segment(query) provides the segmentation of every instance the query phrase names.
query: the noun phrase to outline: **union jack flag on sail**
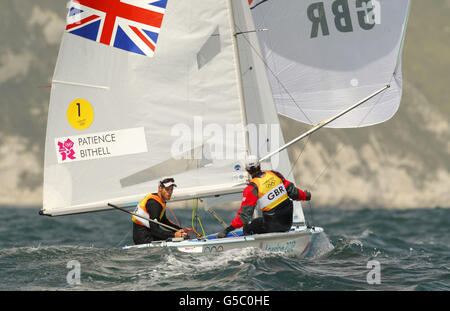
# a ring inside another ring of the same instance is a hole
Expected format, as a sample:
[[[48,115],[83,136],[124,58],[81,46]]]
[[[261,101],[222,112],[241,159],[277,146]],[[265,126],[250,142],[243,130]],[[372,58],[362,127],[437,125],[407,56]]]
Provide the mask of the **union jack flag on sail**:
[[[72,34],[76,35],[107,45],[131,52],[148,56],[153,56],[155,51],[157,42],[166,8],[168,0],[72,0],[70,3],[70,9],[68,13],[66,31]]]

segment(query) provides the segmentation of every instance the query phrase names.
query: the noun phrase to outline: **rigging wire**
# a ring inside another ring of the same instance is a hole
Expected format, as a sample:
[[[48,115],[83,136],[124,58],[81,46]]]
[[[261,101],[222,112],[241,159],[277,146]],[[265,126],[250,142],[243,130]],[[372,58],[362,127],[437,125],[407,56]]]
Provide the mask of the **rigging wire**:
[[[313,123],[309,118],[307,115],[301,108],[287,89],[267,63],[265,59],[261,56],[245,35],[236,24],[235,26],[242,35],[243,33],[243,37],[257,56],[262,62],[267,69],[276,80],[279,86],[281,86],[286,93],[292,101],[301,112],[312,125]],[[306,148],[310,139],[309,135],[308,138],[302,150],[293,165],[291,165],[290,171],[287,176],[288,177],[290,176],[293,170],[293,169]],[[268,0],[263,0],[254,6],[252,9],[266,1]],[[309,204],[311,214],[312,222],[313,220],[311,204]]]
[[[296,160],[291,166],[289,173],[288,172],[287,177],[288,179],[291,174],[292,172],[293,174],[293,169],[296,165],[298,161],[302,155],[306,148],[306,147],[308,144],[311,137],[312,136],[308,136],[307,139],[307,140],[304,145],[303,148],[300,153]]]
[[[182,227],[181,226],[177,218],[172,210],[166,205],[166,207],[171,213],[175,219],[176,223],[178,226],[178,227]]]
[[[301,108],[294,98],[283,83],[280,80],[272,69],[267,63],[263,56],[259,54],[255,47],[252,44],[246,36],[246,32],[244,32],[240,29],[238,25],[235,24],[235,27],[249,45],[254,52],[274,78],[276,79],[277,83],[281,86],[288,96],[300,111],[311,124],[313,124],[313,123],[308,116]]]
[[[272,69],[268,64],[263,56],[259,54],[255,47],[254,47],[250,41],[245,35],[248,32],[243,32],[239,27],[239,26],[235,24],[235,28],[238,30],[239,34],[242,34],[245,40],[257,56],[262,62],[266,68],[270,73],[276,80],[299,110],[305,117],[309,122],[310,124],[314,124],[313,123],[306,113],[303,110],[296,101],[286,87],[280,80]],[[361,120],[357,127],[360,127],[361,125],[367,117],[373,110],[378,104],[383,97],[384,97],[385,93],[383,93],[378,100]],[[261,4],[269,0],[262,0],[249,9],[253,9]],[[392,81],[395,77],[395,70],[388,84],[391,85]]]
[[[130,230],[127,230],[127,234],[123,237],[121,241],[114,246],[112,247],[115,248],[116,248],[120,246],[121,245],[123,245],[123,242],[127,239],[131,232]]]
[[[308,203],[309,209],[310,211],[311,223],[307,223],[307,224],[308,227],[312,227],[314,230],[314,226],[313,225],[311,225],[315,223],[313,215],[313,211],[311,201],[307,201]]]
[[[306,148],[310,140],[311,136],[308,136],[307,140],[304,145],[299,155],[295,161],[291,166],[290,172],[288,173],[287,178],[290,176],[293,171],[293,169],[296,165],[298,161],[302,155]],[[312,223],[314,223],[313,214],[311,205],[310,201],[308,201],[308,205],[309,205],[311,219]],[[309,228],[310,225],[306,219],[305,220],[306,224]]]
[[[300,111],[311,124],[314,124],[296,101],[285,86],[276,75],[275,73],[268,64],[263,56],[259,54],[256,49],[245,35],[248,32],[243,32],[236,24],[235,27],[249,45],[254,52],[256,56],[260,59],[266,68],[269,73],[274,77],[278,84],[285,91],[288,96]],[[342,145],[333,157],[333,158],[315,179],[310,188],[313,189],[315,185],[320,178],[323,174],[329,168],[332,163],[334,163],[338,155],[343,149],[344,145]],[[371,108],[363,117],[357,127],[360,127],[368,116],[379,103],[386,93],[383,93],[378,99],[376,103],[373,104]],[[309,141],[310,136],[308,136],[308,139],[299,155],[293,165],[292,165],[288,176],[292,173],[293,169],[306,148]],[[253,9],[265,2],[269,0],[262,0],[249,9]],[[311,213],[311,219],[314,223],[312,212],[312,206],[309,200],[308,203]],[[389,82],[389,86],[395,77],[395,71]]]
[[[204,236],[206,235],[202,224],[200,219],[198,216],[198,199],[194,199],[193,202],[192,222],[192,228],[195,233],[199,236],[205,237]],[[199,224],[202,231],[202,236],[197,230]],[[194,227],[194,217],[196,220],[196,224]]]
[[[291,99],[292,101],[308,120],[312,125],[312,122],[298,104],[283,84],[268,65],[266,61],[262,57],[246,37],[244,34],[244,38],[255,53],[261,60],[270,73],[274,76],[278,83],[284,90]],[[317,182],[321,177],[329,168],[335,161],[340,153],[343,149],[344,145],[342,144],[331,160],[315,179],[311,186],[313,190]],[[379,103],[384,97],[386,93],[383,93],[362,118],[357,127],[360,127],[366,119],[372,112]],[[293,165],[292,165],[288,176],[292,173],[293,169],[304,151],[309,141],[310,137],[308,135],[308,139],[299,155]],[[314,222],[313,216],[312,205],[310,201],[308,201],[308,205],[310,210],[311,221]],[[391,85],[392,81],[395,77],[395,72],[389,81],[389,85]],[[258,5],[266,1],[262,1],[256,5]],[[235,27],[239,28],[238,26]]]

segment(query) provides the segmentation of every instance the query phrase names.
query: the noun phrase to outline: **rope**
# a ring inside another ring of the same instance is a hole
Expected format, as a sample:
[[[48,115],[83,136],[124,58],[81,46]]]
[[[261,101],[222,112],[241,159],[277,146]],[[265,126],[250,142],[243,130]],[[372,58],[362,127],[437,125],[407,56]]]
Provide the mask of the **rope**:
[[[206,235],[200,219],[197,214],[198,212],[198,199],[194,199],[193,202],[192,222],[192,228],[195,233],[199,236],[204,236]],[[201,234],[196,230],[199,223],[203,234]],[[194,217],[196,220],[196,226],[194,226]]]
[[[311,136],[308,136],[307,139],[306,143],[305,143],[303,148],[293,165],[292,164],[289,172],[286,178],[290,178],[289,177],[293,171],[293,169],[296,165],[296,164],[301,156],[305,150],[307,145],[309,142]]]
[[[286,176],[290,176],[290,175],[293,171],[293,169],[305,150],[307,145],[308,144],[311,137],[312,136],[308,136],[306,143],[305,143],[303,148],[299,155],[292,166],[291,165],[291,169],[288,175]],[[312,223],[314,223],[313,214],[311,205],[310,201],[308,201],[308,205],[309,205],[311,219]],[[306,225],[309,226],[309,224],[305,217],[305,219]]]
[[[276,80],[277,82],[283,89],[292,101],[300,111],[310,123],[310,124],[314,124],[303,110],[295,100],[291,94],[288,90],[286,86],[282,83],[278,77],[272,69],[267,63],[264,57],[258,53],[257,49],[253,46],[249,40],[238,26],[239,25],[235,25],[236,29],[240,32],[245,40],[246,41],[257,56],[262,62],[266,68]],[[256,6],[262,3],[262,2],[255,5]],[[264,2],[268,0],[263,1]]]
[[[313,218],[313,213],[311,201],[307,201],[309,206],[311,219],[312,223],[316,223],[315,222]],[[307,223],[307,226],[309,226],[311,225]]]
[[[166,205],[166,207],[172,214],[173,215],[178,226],[178,227],[182,227],[181,226],[177,218],[171,209]]]

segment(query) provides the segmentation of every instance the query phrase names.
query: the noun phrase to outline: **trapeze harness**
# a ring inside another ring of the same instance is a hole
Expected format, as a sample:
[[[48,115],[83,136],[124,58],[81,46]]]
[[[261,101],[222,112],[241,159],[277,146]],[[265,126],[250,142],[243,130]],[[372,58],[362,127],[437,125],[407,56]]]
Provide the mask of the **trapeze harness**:
[[[263,213],[263,217],[254,219],[249,225],[244,227],[244,234],[275,232],[281,232],[288,231],[292,224],[293,205],[291,200],[290,200],[282,179],[275,173],[271,171],[265,171],[264,176],[253,178],[250,182],[256,186],[258,193],[258,203],[260,208]]]
[[[261,211],[265,212],[269,211],[275,207],[279,205],[289,198],[285,187],[281,178],[274,173],[270,171],[265,171],[265,175],[262,177],[256,177],[250,180],[251,183],[255,184],[258,191],[258,201]]]

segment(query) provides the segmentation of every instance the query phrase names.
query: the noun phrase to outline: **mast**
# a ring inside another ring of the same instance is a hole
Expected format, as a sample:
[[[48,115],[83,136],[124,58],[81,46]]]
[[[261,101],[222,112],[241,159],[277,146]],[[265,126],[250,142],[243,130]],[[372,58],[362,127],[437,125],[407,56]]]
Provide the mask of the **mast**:
[[[233,10],[236,32],[236,39],[242,76],[242,84],[244,87],[244,98],[248,125],[254,125],[256,131],[249,131],[248,135],[250,140],[249,152],[260,157],[285,144],[283,134],[281,130],[280,121],[277,113],[266,67],[257,34],[260,30],[255,25],[247,0],[234,0],[233,5]],[[289,174],[291,171],[291,163],[287,151],[282,151],[269,163],[263,163],[263,169],[270,169],[279,171],[288,179],[293,177]],[[304,215],[300,201],[295,201],[293,219],[294,223],[304,223]]]
[[[236,38],[237,34],[235,24],[235,20],[233,10],[233,0],[228,0],[230,23],[232,33],[232,37],[235,57],[236,61],[236,71],[239,89],[239,94],[241,107],[241,111],[242,121],[244,128],[244,137],[246,149],[246,154],[249,155],[249,134],[247,128],[248,122],[245,104],[242,77],[241,67],[237,40]]]

